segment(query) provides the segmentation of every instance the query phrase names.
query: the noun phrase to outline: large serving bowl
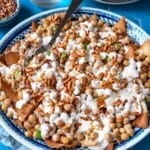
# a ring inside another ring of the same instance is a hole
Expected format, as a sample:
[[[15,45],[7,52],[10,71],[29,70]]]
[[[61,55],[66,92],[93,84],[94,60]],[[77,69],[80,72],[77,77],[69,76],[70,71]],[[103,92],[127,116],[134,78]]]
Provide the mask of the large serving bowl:
[[[1,20],[0,21],[0,27],[2,27],[7,26],[13,23],[18,15],[20,11],[20,0],[15,0],[16,4],[17,4],[16,9],[11,15]]]
[[[0,49],[2,53],[7,47],[12,45],[13,43],[19,39],[23,38],[25,34],[31,30],[31,22],[34,20],[39,21],[39,19],[43,18],[49,15],[51,15],[55,13],[62,12],[66,11],[67,8],[63,8],[59,9],[56,9],[44,12],[29,18],[18,25],[9,32],[6,35],[0,42]],[[26,146],[32,149],[37,150],[49,150],[50,148],[42,141],[29,138],[25,137],[24,132],[24,131],[17,126],[8,118],[4,112],[0,111],[0,123],[6,131],[10,134],[17,140]],[[87,15],[97,14],[99,18],[108,23],[112,24],[112,25],[116,23],[116,22],[122,17],[118,15],[110,12],[98,9],[92,8],[88,8],[84,7],[77,10],[73,15],[77,17],[83,14],[89,14]],[[146,129],[142,129],[136,128],[135,135],[131,138],[130,139],[119,144],[116,144],[115,147],[116,150],[123,150],[127,149],[131,147],[140,141],[149,133],[150,129],[150,128]],[[149,38],[148,34],[135,24],[128,20],[127,21],[127,31],[128,33],[134,41],[140,44],[144,43],[143,42]],[[76,150],[86,150],[88,149],[82,148],[76,148]]]

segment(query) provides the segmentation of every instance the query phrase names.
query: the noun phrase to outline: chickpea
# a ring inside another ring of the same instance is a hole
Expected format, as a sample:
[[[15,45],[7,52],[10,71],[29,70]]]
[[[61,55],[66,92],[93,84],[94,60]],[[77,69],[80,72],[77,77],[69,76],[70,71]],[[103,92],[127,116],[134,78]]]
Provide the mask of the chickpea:
[[[94,140],[98,137],[98,133],[96,132],[92,132],[90,135],[90,139],[93,140]]]
[[[34,131],[33,134],[33,138],[37,138],[37,131]]]
[[[30,131],[26,131],[25,134],[25,136],[30,137],[32,137],[32,132]]]
[[[126,116],[123,120],[123,124],[128,124],[129,122],[129,120]]]
[[[120,136],[120,132],[118,128],[116,128],[113,130],[113,134],[115,137],[119,137]]]
[[[147,78],[147,74],[146,73],[142,73],[140,76],[140,77],[142,80],[146,80]]]
[[[150,88],[150,82],[146,82],[144,85],[146,88]]]
[[[76,135],[78,140],[80,141],[84,140],[85,136],[83,132],[78,132],[80,133],[76,133],[78,134]]]
[[[127,129],[132,129],[131,123],[130,125],[129,123],[125,125],[124,128]]]
[[[87,20],[89,18],[88,15],[85,14],[81,17],[85,20]]]
[[[69,143],[69,139],[65,136],[63,134],[60,138],[60,141],[64,144],[68,144]]]
[[[113,138],[111,134],[110,133],[106,133],[108,134],[105,134],[105,139],[110,142],[114,141],[113,140]]]
[[[115,129],[116,128],[116,124],[114,123],[110,123],[110,125],[111,129]]]
[[[30,130],[32,127],[31,123],[29,121],[25,121],[24,124],[24,128],[28,130]]]
[[[145,61],[149,63],[150,63],[150,56],[149,56],[145,58]]]
[[[91,22],[93,26],[96,26],[97,24],[97,20],[93,19],[92,18]]]
[[[131,128],[127,129],[126,131],[129,136],[133,136],[134,134],[134,130]]]
[[[84,20],[84,18],[83,17],[79,17],[78,21],[79,19],[79,22],[83,22]]]
[[[0,101],[4,101],[6,97],[5,98],[5,94],[1,94],[0,97]]]
[[[127,133],[122,133],[121,136],[121,140],[123,140],[123,141],[128,139],[129,137]]]
[[[66,104],[63,106],[65,111],[70,112],[72,108],[71,105],[72,104]]]
[[[60,128],[64,126],[66,124],[61,120],[57,120],[55,124]]]
[[[127,131],[123,128],[120,128],[120,133],[125,133]]]
[[[35,114],[31,114],[30,116],[29,114],[28,120],[30,123],[35,124],[36,124],[37,120],[37,118]]]
[[[38,123],[36,126],[35,124],[35,129],[38,130],[40,129],[40,125]]]
[[[71,126],[68,122],[68,124],[65,124],[62,128],[63,132],[69,132],[71,128]]]
[[[58,134],[53,134],[52,139],[53,141],[58,142],[60,141],[60,135]]]
[[[7,99],[4,100],[4,103],[8,106],[12,105],[11,104],[11,100],[7,98]]]
[[[145,59],[145,55],[143,54],[141,54],[140,56],[139,54],[140,60],[144,60]]]
[[[62,29],[67,30],[69,29],[71,24],[69,23],[67,23],[64,27],[64,28]]]
[[[123,121],[123,117],[121,116],[116,116],[116,122],[118,123],[122,123]]]
[[[72,134],[68,134],[70,135],[67,135],[67,139],[68,138],[70,143],[72,143],[74,139],[74,136]]]
[[[2,110],[5,111],[6,111],[8,107],[4,102],[1,107]]]
[[[110,117],[109,120],[110,123],[114,123],[114,118],[112,117]]]
[[[123,63],[124,66],[128,66],[129,64],[128,60],[124,60]]]
[[[122,127],[122,124],[120,123],[118,123],[116,124],[118,128]]]
[[[8,117],[13,117],[13,112],[12,111],[8,111],[7,114]]]
[[[100,27],[104,25],[102,24],[104,24],[102,20],[98,20],[98,26],[100,26]]]

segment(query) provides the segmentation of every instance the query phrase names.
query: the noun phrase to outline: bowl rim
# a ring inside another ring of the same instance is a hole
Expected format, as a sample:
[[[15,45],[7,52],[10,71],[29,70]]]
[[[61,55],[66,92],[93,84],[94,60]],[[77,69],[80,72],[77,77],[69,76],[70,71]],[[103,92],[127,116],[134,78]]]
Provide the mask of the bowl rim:
[[[0,20],[0,24],[7,22],[14,18],[19,12],[20,8],[20,0],[15,0],[15,1],[17,5],[16,9],[11,15]]]
[[[111,2],[103,0],[94,0],[94,1],[105,4],[118,5],[123,5],[130,4],[140,1],[138,0],[131,0],[119,2]]]
[[[2,47],[3,43],[20,27],[27,23],[33,21],[31,20],[36,20],[38,18],[42,18],[40,17],[45,15],[45,16],[50,13],[63,12],[67,10],[68,8],[69,7],[65,7],[61,8],[57,8],[45,11],[32,16],[28,18],[21,22],[13,28],[1,39],[0,43],[0,47]],[[21,143],[27,147],[31,149],[42,150],[44,149],[41,147],[39,147],[29,141],[25,139],[25,136],[22,136],[20,135],[12,129],[0,114],[0,119],[1,125],[11,136]],[[150,133],[150,124],[149,127],[146,129],[142,129],[144,130],[140,135],[133,139],[129,141],[125,144],[122,146],[117,148],[117,150],[124,150],[129,148],[133,146],[139,142]],[[95,12],[95,11],[99,12],[103,12],[107,14],[111,14],[113,16],[117,17],[118,19],[122,17],[122,16],[110,11],[107,11],[105,10],[92,7],[82,7],[77,10],[78,13],[78,10],[92,11]],[[150,37],[144,30],[134,23],[126,18],[127,22],[138,29],[148,38],[150,38]],[[49,149],[51,150],[51,148]]]

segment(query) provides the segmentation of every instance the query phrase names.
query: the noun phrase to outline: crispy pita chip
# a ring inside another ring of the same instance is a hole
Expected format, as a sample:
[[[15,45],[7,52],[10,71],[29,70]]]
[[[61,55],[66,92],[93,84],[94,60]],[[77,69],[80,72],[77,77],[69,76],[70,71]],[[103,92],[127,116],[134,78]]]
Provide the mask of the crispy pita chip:
[[[0,60],[1,64],[2,64],[6,65],[5,56],[6,55],[2,54],[0,56]]]
[[[128,49],[128,51],[125,55],[126,58],[134,58],[135,54],[135,51],[133,47],[129,46]]]
[[[19,61],[20,57],[18,52],[14,52],[10,51],[11,52],[7,52],[5,55],[5,59],[7,66],[9,66],[13,64],[15,64]]]
[[[31,25],[32,31],[33,32],[35,32],[38,27],[38,26],[37,22],[33,21],[32,22],[32,27]]]
[[[125,17],[122,17],[113,27],[113,29],[119,29],[122,33],[126,33],[127,31],[126,22]]]
[[[146,56],[150,56],[150,39],[146,41],[145,41],[139,50],[138,50],[140,54],[144,54]]]
[[[34,110],[34,106],[31,104],[24,104],[22,108],[17,110],[17,112],[21,121],[27,120],[26,119]]]
[[[11,85],[6,82],[5,80],[1,79],[1,89],[6,93],[4,94],[14,102],[17,100],[18,100],[18,93],[12,89]]]
[[[114,150],[114,145],[115,144],[111,143],[104,149],[107,150]]]
[[[143,114],[139,116],[134,120],[132,124],[133,124],[133,126],[141,128],[148,128],[149,124],[149,122],[148,113],[143,113]]]
[[[80,146],[80,142],[76,140],[75,140],[70,144],[65,145],[66,148],[73,148],[79,146]]]
[[[64,144],[55,142],[49,139],[46,139],[45,142],[49,147],[58,149],[64,147]]]

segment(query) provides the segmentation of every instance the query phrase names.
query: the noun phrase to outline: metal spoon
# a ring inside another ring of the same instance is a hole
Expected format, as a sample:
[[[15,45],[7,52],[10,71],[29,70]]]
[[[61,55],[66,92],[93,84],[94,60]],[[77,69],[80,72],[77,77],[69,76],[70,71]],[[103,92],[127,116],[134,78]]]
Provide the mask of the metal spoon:
[[[64,26],[66,22],[72,14],[80,4],[83,0],[72,0],[72,1],[66,13],[66,14],[58,27],[57,31],[56,32],[50,41],[46,46],[42,46],[38,49],[36,50],[35,55],[41,53],[42,53],[51,47],[54,43],[59,34]]]

